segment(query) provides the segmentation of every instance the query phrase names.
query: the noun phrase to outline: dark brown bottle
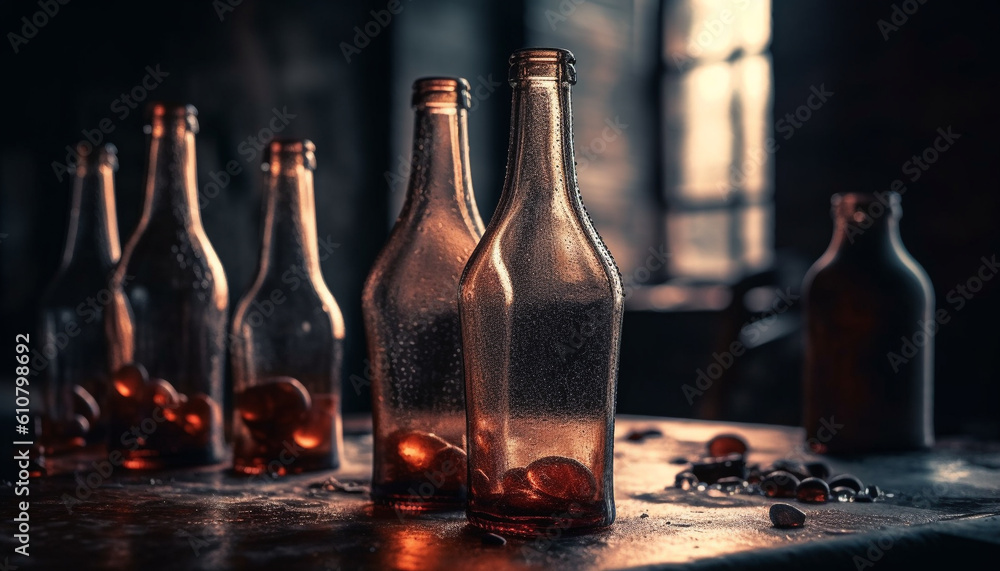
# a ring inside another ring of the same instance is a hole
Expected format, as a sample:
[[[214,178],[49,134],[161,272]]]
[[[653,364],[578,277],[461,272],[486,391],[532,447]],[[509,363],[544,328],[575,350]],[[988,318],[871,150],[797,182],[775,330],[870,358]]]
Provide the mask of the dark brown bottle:
[[[110,448],[124,455],[124,467],[142,469],[218,463],[224,455],[222,411],[228,302],[228,288],[223,268],[204,231],[197,200],[195,137],[198,127],[194,106],[154,103],[148,109],[146,131],[149,136],[144,208],[140,221],[126,245],[111,282],[113,305],[108,313],[113,389],[109,398],[111,413]]]
[[[570,91],[577,78],[572,53],[559,49],[527,49],[512,54],[509,80],[513,88],[511,131],[506,174],[500,204],[462,277],[460,305],[467,399],[470,482],[468,520],[485,529],[528,535],[559,529],[563,534],[609,526],[615,518],[613,491],[613,428],[623,302],[622,277],[582,205],[576,178],[572,138]]]
[[[413,145],[413,166],[405,204],[383,250],[379,254],[367,280],[362,298],[373,378],[374,459],[372,496],[376,503],[414,511],[465,506],[467,483],[465,397],[458,302],[460,276],[484,229],[475,202],[469,167],[467,117],[470,85],[461,78],[426,78],[415,81],[412,101],[416,116]]]
[[[264,155],[265,180],[263,236],[259,267],[254,282],[236,306],[231,337],[234,380],[234,470],[248,474],[268,473],[278,475],[339,467],[343,445],[340,401],[342,357],[345,328],[340,308],[327,287],[321,272],[317,243],[313,175],[316,166],[315,147],[310,140],[272,140]]]
[[[103,319],[104,309],[111,301],[108,280],[120,254],[114,195],[114,173],[117,168],[117,151],[113,145],[94,148],[85,142],[76,145],[76,163],[69,226],[62,262],[55,276],[43,295],[41,305],[41,377],[44,382],[44,407],[40,439],[46,456],[56,455],[74,450],[86,444],[103,443],[107,436],[107,400],[109,384],[108,348]]]
[[[835,228],[830,247],[808,272],[803,285],[805,328],[804,418],[809,446],[816,452],[851,453],[921,449],[933,445],[932,405],[933,375],[934,296],[930,279],[901,243],[898,224],[902,212],[898,193],[889,192],[880,194],[852,193],[834,195],[831,202]]]

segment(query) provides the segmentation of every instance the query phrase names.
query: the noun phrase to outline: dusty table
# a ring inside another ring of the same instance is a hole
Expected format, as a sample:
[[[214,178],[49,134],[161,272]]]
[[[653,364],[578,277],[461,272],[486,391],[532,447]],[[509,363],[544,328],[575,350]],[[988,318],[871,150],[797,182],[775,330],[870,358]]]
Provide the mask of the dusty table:
[[[974,562],[984,557],[1000,558],[1000,446],[972,448],[945,443],[931,453],[867,458],[851,461],[828,460],[835,470],[852,473],[892,494],[884,502],[799,505],[809,518],[803,529],[783,530],[772,527],[766,511],[774,501],[763,497],[677,490],[671,487],[681,458],[702,456],[706,440],[722,431],[740,434],[752,445],[747,462],[765,464],[784,456],[809,457],[796,449],[802,433],[794,428],[631,417],[618,419],[615,454],[616,523],[609,530],[578,537],[563,537],[509,538],[506,546],[483,546],[480,531],[466,524],[462,512],[406,517],[374,510],[365,494],[330,491],[317,485],[332,476],[343,482],[366,482],[370,472],[371,436],[354,418],[342,469],[273,481],[233,476],[220,467],[176,472],[97,474],[87,463],[77,464],[76,471],[35,481],[30,496],[30,558],[10,556],[9,563],[23,569],[310,569],[399,568],[496,569],[541,566],[573,569],[671,565],[694,568],[774,568],[775,564],[817,568],[854,569],[876,566],[880,570],[918,564]],[[634,443],[624,437],[631,429],[658,428],[665,436]],[[9,486],[3,489],[6,522],[16,498]],[[12,532],[3,534],[4,557],[13,554]]]

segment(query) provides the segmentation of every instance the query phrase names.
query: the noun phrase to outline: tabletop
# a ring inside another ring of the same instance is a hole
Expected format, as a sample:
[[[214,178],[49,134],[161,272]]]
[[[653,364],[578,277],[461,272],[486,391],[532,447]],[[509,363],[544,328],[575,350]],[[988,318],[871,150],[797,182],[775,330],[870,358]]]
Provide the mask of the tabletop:
[[[373,507],[368,496],[372,443],[370,424],[359,418],[348,419],[341,469],[279,478],[236,476],[221,466],[185,470],[134,473],[102,464],[100,455],[61,463],[63,472],[33,481],[29,500],[29,558],[14,553],[13,531],[2,536],[6,569],[403,569],[614,568],[659,567],[702,569],[773,569],[787,566],[838,569],[886,569],[1000,558],[1000,444],[975,444],[958,440],[940,442],[934,450],[922,453],[824,459],[835,472],[846,472],[883,489],[883,497],[875,502],[790,503],[807,514],[804,527],[780,530],[772,525],[767,510],[778,500],[751,494],[674,487],[675,475],[704,454],[707,440],[720,433],[737,433],[750,444],[746,462],[765,465],[780,459],[803,461],[818,459],[801,448],[803,433],[799,428],[644,417],[620,417],[616,424],[614,475],[617,519],[608,530],[566,538],[558,528],[527,538],[508,537],[504,546],[484,543],[484,532],[467,524],[462,511],[411,516]],[[7,515],[21,500],[9,483],[2,490],[8,523],[18,514]],[[634,439],[635,433],[652,430],[650,438]]]

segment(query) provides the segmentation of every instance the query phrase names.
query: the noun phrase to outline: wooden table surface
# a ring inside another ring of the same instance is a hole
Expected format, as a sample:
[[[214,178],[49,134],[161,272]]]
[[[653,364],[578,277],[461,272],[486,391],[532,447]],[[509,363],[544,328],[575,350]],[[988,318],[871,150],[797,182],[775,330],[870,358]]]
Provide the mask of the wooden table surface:
[[[880,502],[798,505],[808,516],[803,529],[783,530],[772,527],[767,508],[775,501],[759,496],[677,490],[672,487],[679,457],[694,459],[703,454],[706,440],[721,432],[739,433],[751,444],[747,462],[765,464],[782,457],[813,458],[799,449],[802,433],[796,428],[622,416],[617,422],[615,450],[615,495],[618,519],[610,529],[584,536],[559,537],[559,531],[533,538],[509,538],[506,546],[483,546],[482,532],[467,524],[462,512],[405,517],[373,510],[366,494],[327,490],[317,485],[332,476],[343,482],[368,483],[372,438],[359,419],[351,419],[342,469],[268,481],[232,475],[222,467],[170,472],[98,474],[84,461],[65,473],[36,480],[30,495],[30,559],[14,554],[13,530],[2,535],[3,555],[12,569],[308,569],[496,569],[542,567],[573,569],[661,566],[700,569],[786,568],[885,569],[976,561],[986,556],[1000,561],[1000,447],[944,442],[930,453],[827,460],[836,472],[849,472],[893,495]],[[636,443],[623,438],[631,429],[657,427],[665,436]],[[9,530],[16,498],[9,485],[1,491]]]

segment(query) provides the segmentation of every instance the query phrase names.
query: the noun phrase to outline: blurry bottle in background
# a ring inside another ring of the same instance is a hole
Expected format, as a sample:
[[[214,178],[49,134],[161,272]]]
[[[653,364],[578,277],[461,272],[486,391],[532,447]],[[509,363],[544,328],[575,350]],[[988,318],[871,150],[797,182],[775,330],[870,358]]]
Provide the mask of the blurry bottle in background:
[[[234,383],[234,470],[247,474],[269,473],[279,475],[339,467],[342,444],[340,393],[345,326],[341,311],[322,277],[318,252],[313,177],[316,166],[314,144],[307,140],[277,140],[270,143],[264,155],[265,186],[262,249],[257,275],[249,290],[237,304],[232,329],[232,352]]]
[[[511,57],[510,82],[513,87],[513,105],[506,177],[500,204],[462,277],[460,302],[467,397],[470,484],[468,518],[474,525],[503,532],[533,534],[556,526],[572,532],[609,526],[615,518],[613,491],[613,429],[623,302],[621,275],[583,208],[575,172],[571,123],[571,85],[576,82],[575,59],[567,50],[532,49],[515,52]]]
[[[56,455],[74,450],[87,444],[103,443],[107,436],[107,401],[109,384],[108,347],[103,318],[104,309],[111,301],[108,281],[120,254],[114,195],[114,173],[117,169],[117,151],[112,144],[96,148],[82,141],[76,147],[76,162],[68,231],[61,266],[41,298],[41,347],[43,390],[42,426],[39,440],[44,455]]]
[[[803,285],[805,321],[804,421],[809,445],[814,451],[844,454],[928,448],[933,444],[933,339],[937,325],[934,318],[934,296],[930,279],[901,243],[898,224],[902,214],[899,194],[891,192],[878,195],[862,193],[836,194],[832,199],[832,212],[835,223],[833,239],[825,254],[809,269]]]
[[[149,136],[144,208],[140,221],[126,245],[111,282],[113,300],[107,323],[111,344],[112,388],[110,392],[111,428],[109,446],[123,454],[126,468],[141,469],[218,463],[224,454],[222,410],[226,348],[228,289],[224,270],[202,227],[197,198],[195,139],[198,127],[194,106],[154,103],[149,106],[146,131]]]
[[[467,117],[470,102],[468,81],[456,78],[424,78],[414,83],[412,103],[416,113],[411,170],[406,202],[384,248],[378,256],[364,287],[363,304],[372,377],[374,434],[373,497],[376,503],[414,511],[464,506],[467,487],[465,397],[458,298],[460,274],[484,231],[473,193],[469,167]]]

